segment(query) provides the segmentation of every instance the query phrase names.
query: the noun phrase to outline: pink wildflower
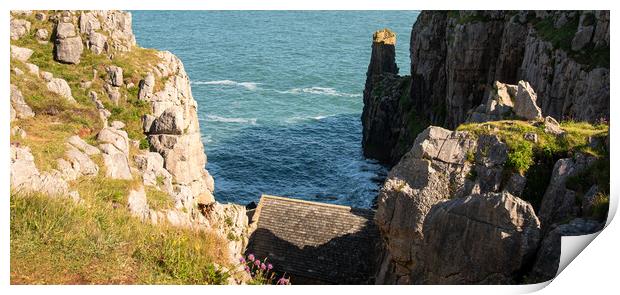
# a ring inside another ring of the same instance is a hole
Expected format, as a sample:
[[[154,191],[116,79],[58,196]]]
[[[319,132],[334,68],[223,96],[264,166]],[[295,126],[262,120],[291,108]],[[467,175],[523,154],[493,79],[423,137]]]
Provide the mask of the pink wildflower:
[[[268,264],[267,267],[269,270],[273,269],[273,265],[272,264]]]
[[[262,262],[260,266],[261,270],[266,270],[267,266],[266,268],[266,265],[263,263]]]
[[[248,258],[250,261],[254,261],[255,260],[255,256],[253,254],[249,254],[248,257]]]
[[[250,271],[249,265],[248,267],[247,265],[244,267],[245,271],[249,273]]]
[[[254,261],[254,263],[256,266],[260,266],[261,262],[259,260],[255,260],[257,261]]]
[[[242,263],[242,264],[246,262],[246,260],[242,257],[239,258],[240,263]]]
[[[289,280],[283,277],[279,279],[277,283],[277,285],[287,285],[289,284]]]

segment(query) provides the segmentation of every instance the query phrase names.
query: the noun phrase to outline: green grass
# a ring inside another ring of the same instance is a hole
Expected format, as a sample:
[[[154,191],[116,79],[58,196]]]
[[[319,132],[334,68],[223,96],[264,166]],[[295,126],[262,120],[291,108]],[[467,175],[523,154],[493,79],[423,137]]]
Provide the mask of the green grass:
[[[156,210],[170,209],[174,208],[174,202],[171,196],[166,193],[167,192],[162,191],[148,185],[145,189],[147,197],[147,201],[150,208]]]
[[[579,15],[569,19],[565,25],[559,28],[554,27],[554,20],[551,16],[543,19],[531,19],[537,32],[544,40],[551,42],[554,48],[566,51],[569,56],[585,66],[589,69],[596,67],[600,67],[609,68],[610,56],[610,50],[609,46],[596,48],[591,44],[578,51],[573,51],[571,47],[573,37],[577,31],[579,24]],[[595,16],[591,13],[587,13],[584,22],[585,25],[592,24],[596,21]]]
[[[52,26],[50,22],[42,22],[30,17],[25,18],[32,22],[32,28],[29,34],[17,40],[11,40],[11,44],[32,49],[34,53],[28,61],[40,67],[40,71],[47,71],[58,77],[66,80],[71,88],[72,94],[77,101],[77,105],[66,104],[63,99],[46,90],[44,81],[28,75],[28,80],[11,74],[11,83],[16,84],[24,94],[27,103],[32,106],[36,114],[52,108],[62,111],[67,110],[83,109],[97,115],[94,104],[87,95],[92,90],[96,91],[99,98],[112,113],[110,121],[119,120],[124,122],[130,139],[141,140],[145,138],[142,132],[141,115],[152,112],[149,105],[137,99],[138,83],[153,66],[161,61],[155,50],[135,47],[129,52],[116,52],[111,60],[105,54],[97,55],[84,48],[79,65],[62,64],[53,60],[53,43],[42,44],[38,43],[34,35],[37,28],[47,28],[51,34]],[[134,88],[127,89],[124,85],[120,87],[121,99],[118,106],[114,106],[103,89],[107,73],[105,68],[110,65],[116,65],[123,68],[124,83],[134,83]],[[102,126],[99,120],[97,116],[93,120],[81,121],[86,127],[96,130]],[[81,81],[92,81],[92,87],[84,90],[79,86]],[[165,80],[161,78],[156,81],[155,92],[163,88]],[[12,67],[20,63],[11,60]]]
[[[595,125],[585,122],[562,122],[561,126],[566,133],[561,136],[556,136],[546,133],[543,126],[535,126],[525,121],[497,121],[493,122],[462,124],[456,130],[467,131],[474,137],[486,134],[495,134],[508,146],[508,158],[505,165],[509,172],[517,172],[526,177],[527,181],[523,194],[524,198],[537,209],[550,179],[553,166],[558,159],[569,157],[577,153],[584,153],[599,158],[601,163],[609,162],[604,160],[608,153],[603,146],[591,147],[588,143],[588,137],[604,137],[608,135],[608,125]],[[609,166],[605,167],[596,166],[586,173],[590,176],[579,179],[590,179],[587,183],[601,183],[606,179],[608,188],[609,176]],[[538,142],[536,143],[525,140],[524,135],[529,132],[538,134]],[[584,184],[585,190],[589,189],[591,185]],[[590,180],[593,176],[596,180]]]
[[[37,194],[25,195],[11,193],[10,204],[10,252],[10,279],[12,284],[223,284],[228,275],[215,270],[214,263],[225,265],[222,257],[226,257],[224,242],[213,233],[179,229],[163,225],[154,226],[142,223],[130,216],[124,208],[113,209],[110,202],[97,201],[93,198],[89,198],[88,205],[77,205],[65,198],[51,198]]]

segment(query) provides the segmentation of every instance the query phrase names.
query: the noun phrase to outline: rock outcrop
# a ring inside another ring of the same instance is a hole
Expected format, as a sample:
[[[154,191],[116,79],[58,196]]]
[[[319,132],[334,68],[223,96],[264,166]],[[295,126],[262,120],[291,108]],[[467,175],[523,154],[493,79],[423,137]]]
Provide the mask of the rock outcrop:
[[[12,18],[10,22],[10,36],[12,40],[18,40],[25,35],[29,33],[31,28],[31,24],[29,21],[22,19],[14,19]]]
[[[432,207],[424,221],[424,244],[422,248],[422,257],[424,270],[416,272],[420,275],[416,277],[417,282],[429,284],[513,284],[517,273],[523,270],[535,255],[540,237],[540,224],[531,205],[507,192],[468,196],[447,201]]]
[[[163,62],[159,64],[153,69],[154,73],[166,81],[162,90],[152,94],[154,81],[151,74],[146,76],[139,88],[140,98],[149,102],[152,107],[152,114],[144,117],[144,130],[147,135],[151,147],[151,151],[159,153],[164,159],[164,167],[172,176],[173,185],[178,192],[184,191],[183,187],[189,188],[192,199],[196,200],[200,198],[214,201],[213,192],[213,179],[205,169],[207,159],[204,150],[200,137],[197,114],[197,105],[192,95],[188,77],[180,60],[170,52],[158,53]]]
[[[109,127],[105,127],[97,134],[97,140],[101,143],[99,147],[103,153],[103,158],[106,169],[106,176],[115,179],[132,179],[131,171],[128,163],[129,151],[129,140],[125,131]]]
[[[399,77],[398,72],[398,67],[395,61],[395,51],[396,35],[387,28],[374,33],[372,44],[372,53],[363,95],[364,106],[361,118],[363,128],[362,139],[363,152],[366,157],[374,158],[394,165],[411,146],[402,144],[406,142],[410,143],[420,131],[415,128],[415,117],[411,113],[408,105],[404,103],[409,91],[410,81],[409,77]]]
[[[10,173],[11,177],[10,181],[12,189],[19,192],[40,192],[52,196],[69,196],[75,201],[80,201],[79,193],[70,190],[66,181],[62,178],[61,173],[57,169],[50,172],[39,172],[34,162],[34,158],[28,147],[21,147],[15,144],[11,144],[11,160]]]
[[[33,52],[31,49],[11,45],[10,48],[11,58],[13,58],[20,61],[25,62],[32,56]]]
[[[61,22],[57,24],[55,31],[56,31],[54,46],[54,56],[56,60],[63,63],[78,64],[80,60],[84,47],[82,41],[73,24],[69,22]]]
[[[566,118],[594,122],[600,119],[609,119],[609,11],[434,11],[422,11],[413,26],[410,43],[411,75],[408,93],[399,105],[379,99],[371,100],[365,98],[365,110],[390,110],[369,112],[363,117],[362,122],[379,122],[379,124],[365,124],[363,132],[369,135],[363,142],[386,142],[383,146],[364,145],[365,155],[393,165],[413,144],[415,136],[403,136],[418,123],[417,133],[427,125],[435,125],[453,128],[466,121],[470,113],[490,113],[494,106],[486,104],[489,110],[473,109],[484,103],[488,93],[495,81],[515,85],[521,80],[529,82],[530,86],[524,85],[525,94],[534,89],[537,94],[535,101],[540,110],[526,100],[514,106],[515,113],[528,119],[549,116],[562,120]],[[374,67],[374,52],[369,70]],[[401,82],[393,79],[393,88]],[[382,85],[380,89],[390,89],[389,85]],[[533,96],[529,95],[528,99],[534,101]],[[382,150],[378,154],[373,149]]]
[[[20,90],[14,85],[10,85],[10,91],[11,93],[10,100],[11,120],[29,118],[35,116],[35,114],[25,101],[23,96]]]
[[[539,211],[539,217],[542,223],[547,227],[560,222],[579,216],[581,211],[581,200],[576,192],[567,187],[567,180],[572,176],[576,176],[593,164],[595,158],[577,153],[576,157],[562,159],[558,160],[554,166],[550,182],[542,199],[541,207]]]
[[[520,283],[537,276],[529,276],[536,256],[541,257],[538,247],[540,240],[549,238],[549,232],[559,224],[577,218],[588,218],[597,222],[602,216],[594,215],[596,205],[601,212],[600,188],[588,179],[578,193],[568,186],[569,177],[578,177],[593,167],[595,161],[593,157],[577,153],[573,157],[558,160],[548,181],[545,177],[518,172],[510,162],[515,153],[503,140],[511,136],[500,134],[524,122],[503,122],[505,130],[491,129],[489,125],[476,127],[489,129],[485,131],[452,131],[431,125],[418,135],[411,150],[392,168],[379,193],[375,218],[383,240],[376,279],[378,284],[481,284]],[[530,128],[542,128],[543,121],[529,121]],[[539,166],[533,170],[550,169],[545,166]],[[536,195],[546,188],[543,196]],[[538,135],[534,133],[522,132],[526,135]],[[551,134],[560,138],[564,135]]]

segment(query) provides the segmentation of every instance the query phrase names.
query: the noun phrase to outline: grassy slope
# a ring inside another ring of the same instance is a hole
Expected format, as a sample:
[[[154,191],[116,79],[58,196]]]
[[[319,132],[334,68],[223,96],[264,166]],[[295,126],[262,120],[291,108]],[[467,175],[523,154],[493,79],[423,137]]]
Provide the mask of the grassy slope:
[[[113,209],[112,203],[93,199],[88,200],[87,205],[76,205],[67,199],[46,197],[41,195],[22,195],[12,194],[10,231],[11,235],[11,284],[135,284],[146,283],[169,284],[223,284],[225,277],[214,270],[213,263],[225,264],[224,242],[213,234],[169,227],[161,225],[157,226],[142,223],[137,219],[130,216],[124,208]]]

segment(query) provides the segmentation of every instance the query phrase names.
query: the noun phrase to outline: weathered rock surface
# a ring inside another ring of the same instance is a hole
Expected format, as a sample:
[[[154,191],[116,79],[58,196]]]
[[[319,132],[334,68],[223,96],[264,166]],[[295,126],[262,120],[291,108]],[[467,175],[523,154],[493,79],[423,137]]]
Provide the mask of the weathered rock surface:
[[[478,122],[476,123],[502,120],[512,117],[514,113],[513,109],[514,107],[514,97],[517,93],[514,89],[517,85],[511,85],[495,81],[494,86],[488,93],[486,101],[473,110],[466,121],[467,122]]]
[[[113,86],[118,87],[122,85],[123,83],[123,70],[121,67],[115,66],[110,66],[106,68],[108,75],[108,82]]]
[[[147,75],[140,89],[144,94],[143,99],[147,99],[151,104],[153,112],[144,118],[144,130],[148,135],[151,150],[160,154],[164,160],[164,167],[172,176],[172,181],[178,196],[182,196],[186,190],[181,187],[187,187],[191,193],[191,199],[195,201],[204,194],[209,194],[213,193],[212,178],[205,169],[206,157],[200,137],[197,114],[197,105],[192,95],[188,77],[180,60],[169,52],[161,52],[157,54],[163,61],[153,68],[153,72],[158,73],[166,81],[161,91],[152,94],[149,87],[154,86],[154,77],[150,78],[151,74]],[[177,199],[189,200],[189,197],[178,197]]]
[[[39,68],[38,66],[31,63],[26,63],[25,66],[29,73],[30,73],[38,77],[39,75]]]
[[[108,46],[107,45],[107,37],[104,35],[100,33],[95,32],[91,32],[88,37],[87,47],[94,53],[97,54],[101,54],[107,51]]]
[[[435,125],[453,128],[466,121],[471,114],[486,115],[472,118],[469,122],[480,122],[502,113],[503,109],[497,99],[488,100],[488,91],[496,80],[508,84],[517,84],[519,80],[527,81],[536,92],[536,103],[541,111],[534,106],[532,94],[526,86],[519,96],[525,104],[516,103],[517,116],[532,119],[550,116],[562,120],[566,118],[594,122],[600,119],[609,119],[609,11],[523,11],[519,12],[501,11],[423,11],[413,25],[410,44],[411,68],[411,77],[408,97],[386,94],[381,96],[393,97],[390,103],[380,99],[369,100],[365,98],[364,110],[382,110],[365,112],[362,121],[370,123],[363,125],[364,142],[386,143],[375,148],[381,152],[371,152],[375,145],[363,145],[366,156],[372,157],[389,164],[397,163],[399,157],[385,155],[402,155],[412,146],[415,136],[403,136],[408,130],[418,125]],[[549,24],[555,25],[554,29],[564,32],[569,42],[559,42],[547,34]],[[392,89],[402,82],[394,78]],[[390,85],[381,85],[380,89],[389,89]],[[479,105],[485,105],[488,109],[484,109]]]
[[[10,99],[11,110],[13,115],[11,115],[12,120],[16,119],[20,119],[29,118],[35,116],[35,114],[25,101],[23,96],[20,90],[14,85],[10,85],[11,96]]]
[[[525,209],[526,202],[519,199],[525,188],[528,179],[507,167],[508,147],[498,136],[490,134],[474,136],[464,131],[452,131],[438,127],[431,126],[418,135],[412,148],[390,172],[379,193],[375,218],[383,240],[383,252],[379,260],[376,283],[383,284],[436,283],[499,283],[514,279],[514,275],[524,264],[526,260],[532,261],[531,249],[525,252],[518,250],[512,240],[497,239],[496,247],[512,248],[512,252],[503,256],[493,256],[499,260],[491,262],[492,257],[483,257],[482,252],[470,257],[455,254],[450,259],[443,255],[452,255],[446,248],[427,249],[426,243],[440,243],[432,240],[427,241],[427,233],[432,233],[434,240],[440,230],[429,229],[440,227],[439,221],[428,221],[429,211],[445,202],[454,202],[473,195],[501,199],[503,204],[520,204],[509,208],[521,208],[519,212],[537,220],[529,203]],[[463,220],[474,219],[478,216],[501,216],[504,207],[493,207],[490,202],[479,204],[480,208],[484,207],[487,212],[473,212]],[[471,243],[458,249],[486,249],[484,244],[492,237],[477,239],[468,238],[464,242]],[[437,264],[442,259],[459,260],[451,270],[461,268],[459,275],[449,276],[443,270],[451,267]],[[470,234],[490,235],[490,231],[476,233],[462,228],[453,232],[447,231],[440,239],[449,235]],[[483,265],[470,271],[472,274],[465,275],[467,264],[466,259],[475,259]],[[491,275],[493,263],[504,263],[507,272]],[[472,222],[464,222],[460,225],[453,226],[470,226]],[[440,251],[431,256],[429,251]],[[514,237],[521,235],[511,231]]]
[[[164,189],[171,195],[173,191],[172,184],[172,176],[164,167],[164,160],[162,156],[158,153],[154,152],[145,152],[145,153],[137,155],[134,158],[137,167],[142,173],[143,184],[151,186],[163,185]],[[158,179],[164,183],[158,183]]]
[[[603,228],[603,224],[593,220],[578,218],[565,224],[559,225],[549,232],[541,243],[535,263],[532,271],[528,278],[529,283],[533,283],[547,281],[554,278],[558,270],[561,252],[561,240],[562,236],[576,236],[595,233]]]
[[[13,58],[20,61],[25,62],[32,56],[33,52],[31,49],[11,45],[10,48],[11,58]]]
[[[54,59],[60,62],[71,64],[78,64],[79,62],[84,48],[81,37],[76,32],[75,27],[72,23],[66,22],[60,22],[56,28],[56,34],[54,44]]]
[[[125,131],[116,129],[111,127],[105,127],[98,133],[97,140],[101,143],[99,147],[103,153],[103,158],[106,169],[106,176],[115,179],[132,179],[132,176],[128,161],[129,149],[129,140]]]
[[[49,40],[49,32],[45,29],[42,28],[37,30],[35,34],[36,39],[40,42],[38,43],[47,43]]]
[[[138,190],[133,189],[129,192],[128,201],[128,208],[131,213],[135,216],[139,218],[144,221],[150,219],[150,210],[147,201],[146,193],[145,192],[144,187],[140,187]]]
[[[377,283],[411,283],[410,272],[419,266],[423,236],[423,223],[426,215],[432,206],[455,195],[465,194],[465,179],[472,165],[466,161],[466,155],[469,150],[475,148],[475,142],[466,136],[465,132],[454,132],[438,127],[430,127],[417,136],[415,145],[390,172],[379,194],[377,212],[375,216],[375,220],[383,237],[386,250],[377,277]]]
[[[101,153],[100,150],[93,146],[87,143],[77,135],[75,135],[68,138],[67,141],[70,144],[74,147],[80,150],[89,156],[95,155]]]
[[[531,87],[528,82],[523,81],[519,81],[514,103],[514,111],[517,116],[522,118],[528,120],[542,119],[541,110],[536,103],[537,99],[537,95]]]
[[[576,192],[566,187],[566,182],[571,176],[575,176],[579,173],[583,171],[593,163],[595,159],[591,157],[581,154],[576,154],[574,158],[567,158],[558,160],[554,166],[550,182],[543,197],[538,215],[546,232],[551,225],[556,223],[576,217],[580,214],[581,210],[578,200],[578,196]]]
[[[139,86],[138,98],[141,100],[149,100],[151,97],[153,93],[155,82],[155,78],[152,72],[149,72],[145,78],[140,81]]]
[[[424,242],[422,259],[424,267],[418,282],[433,284],[485,284],[514,283],[513,279],[518,272],[522,270],[535,254],[540,237],[540,224],[530,204],[505,192],[470,196],[447,201],[432,207],[424,222]]]
[[[12,18],[10,22],[10,36],[12,40],[18,40],[22,37],[30,32],[31,27],[31,23],[23,19]]]
[[[63,196],[70,197],[75,201],[79,201],[79,193],[70,191],[67,182],[61,177],[61,173],[56,170],[40,173],[34,162],[34,158],[28,147],[22,147],[12,144],[11,149],[11,189],[17,192],[39,192],[53,196]]]
[[[60,95],[62,97],[67,99],[67,101],[72,102],[76,102],[73,96],[72,97],[72,92],[70,87],[66,80],[59,78],[51,78],[51,79],[46,85],[48,90],[53,93]]]

